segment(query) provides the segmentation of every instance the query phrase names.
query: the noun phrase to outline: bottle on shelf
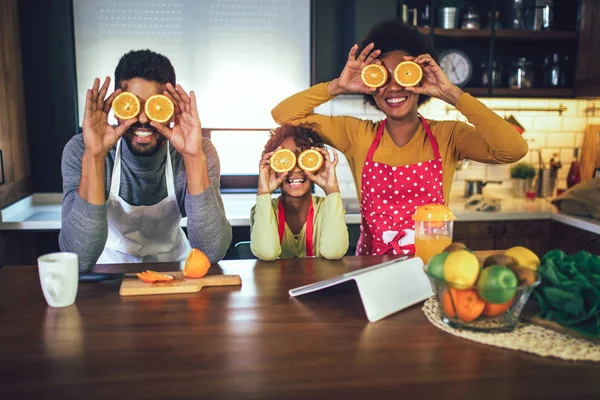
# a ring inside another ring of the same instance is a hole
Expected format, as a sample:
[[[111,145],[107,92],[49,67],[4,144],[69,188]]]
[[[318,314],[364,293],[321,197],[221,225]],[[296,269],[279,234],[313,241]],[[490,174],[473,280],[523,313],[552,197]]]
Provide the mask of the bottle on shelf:
[[[578,155],[579,149],[575,147],[574,152],[574,158],[570,166],[568,173],[566,182],[568,189],[579,183],[581,179],[580,174],[580,169],[578,159]]]

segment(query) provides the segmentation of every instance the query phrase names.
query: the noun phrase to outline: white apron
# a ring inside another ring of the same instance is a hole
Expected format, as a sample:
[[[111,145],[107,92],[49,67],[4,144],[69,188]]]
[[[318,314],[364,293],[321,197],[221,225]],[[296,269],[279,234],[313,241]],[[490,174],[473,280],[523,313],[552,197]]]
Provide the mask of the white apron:
[[[167,197],[156,204],[148,206],[134,206],[129,204],[119,196],[121,177],[121,151],[122,139],[118,140],[114,166],[111,179],[110,192],[107,202],[108,236],[105,248],[97,263],[129,263],[152,262],[172,262],[185,260],[191,249],[190,245],[180,225],[182,216],[176,198],[173,172],[169,144],[167,140],[167,151],[165,173],[167,188]]]

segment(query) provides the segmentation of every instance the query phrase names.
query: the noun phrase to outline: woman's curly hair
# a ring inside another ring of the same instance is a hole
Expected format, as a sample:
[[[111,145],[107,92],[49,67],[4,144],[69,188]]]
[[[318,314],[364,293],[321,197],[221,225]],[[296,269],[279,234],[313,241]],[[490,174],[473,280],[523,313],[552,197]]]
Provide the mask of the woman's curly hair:
[[[115,71],[115,89],[121,88],[122,82],[128,80],[135,78],[141,78],[150,81],[158,82],[162,84],[171,83],[174,87],[176,83],[176,76],[175,71],[169,59],[163,55],[157,53],[147,49],[145,50],[135,50],[127,53],[121,57]]]
[[[430,54],[435,61],[438,62],[438,55],[429,38],[423,34],[415,27],[404,23],[398,19],[391,19],[382,21],[373,26],[360,44],[356,54],[359,55],[365,47],[371,43],[375,44],[374,48],[382,51],[380,56],[396,50],[404,51],[412,56],[417,56],[421,54]],[[376,108],[378,108],[372,95],[365,94],[364,97],[365,102]],[[418,106],[424,104],[431,99],[429,96],[419,95]]]
[[[281,126],[272,131],[269,139],[264,148],[265,153],[273,151],[287,138],[292,137],[297,147],[302,151],[312,147],[317,147],[324,148],[324,143],[323,141],[315,129],[316,123],[303,123],[298,125],[286,124]]]

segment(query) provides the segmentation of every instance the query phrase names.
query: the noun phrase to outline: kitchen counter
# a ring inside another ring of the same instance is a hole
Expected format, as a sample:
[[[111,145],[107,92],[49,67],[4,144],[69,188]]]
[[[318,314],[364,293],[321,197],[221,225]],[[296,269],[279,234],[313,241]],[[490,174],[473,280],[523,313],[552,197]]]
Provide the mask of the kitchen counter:
[[[465,207],[466,199],[457,195],[450,198],[450,207],[456,215],[458,221],[494,221],[550,219],[600,235],[600,221],[595,219],[578,217],[559,213],[553,205],[547,199],[537,199],[533,202],[510,197],[505,197],[500,200],[500,210],[493,212],[474,211]],[[0,230],[57,231],[61,229],[61,201],[62,195],[58,193],[36,193],[5,208],[0,211]],[[250,211],[255,202],[255,194],[222,194],[226,214],[232,226],[249,226]],[[344,206],[346,210],[346,224],[360,224],[360,218],[358,201],[354,199],[344,199]],[[187,219],[183,218],[181,223],[181,227],[186,227]]]

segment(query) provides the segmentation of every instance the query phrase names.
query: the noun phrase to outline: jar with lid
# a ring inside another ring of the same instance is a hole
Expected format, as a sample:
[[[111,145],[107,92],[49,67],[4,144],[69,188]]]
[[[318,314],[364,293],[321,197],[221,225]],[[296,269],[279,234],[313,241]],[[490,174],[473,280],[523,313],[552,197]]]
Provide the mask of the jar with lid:
[[[546,87],[568,87],[568,75],[566,71],[566,68],[568,57],[557,53],[548,54],[544,59],[543,67],[544,75],[543,73],[544,85]]]
[[[463,17],[463,20],[461,28],[464,29],[479,29],[480,27],[480,23],[479,14],[471,7],[469,7],[465,13]]]
[[[531,61],[524,57],[520,57],[512,63],[509,76],[509,87],[515,89],[532,88],[534,84],[534,71],[533,66]]]
[[[502,66],[497,64],[496,61],[493,61],[492,66],[491,75],[492,87],[501,87]],[[489,83],[488,72],[488,68],[487,63],[481,63],[482,73],[482,84],[487,87]]]

